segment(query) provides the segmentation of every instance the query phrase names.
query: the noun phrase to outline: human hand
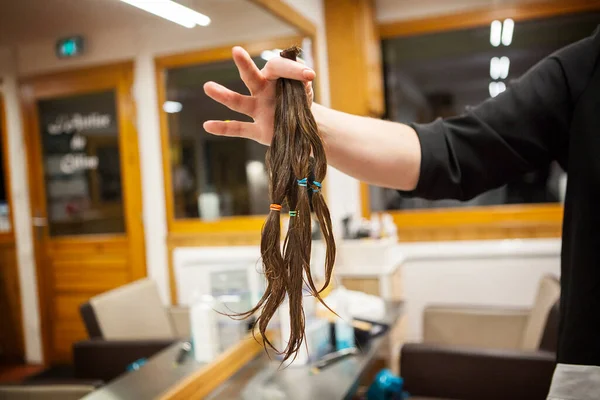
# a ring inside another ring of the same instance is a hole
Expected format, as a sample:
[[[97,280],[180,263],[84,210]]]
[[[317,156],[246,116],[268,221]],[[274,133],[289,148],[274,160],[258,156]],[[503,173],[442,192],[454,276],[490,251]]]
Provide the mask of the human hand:
[[[259,70],[247,52],[243,48],[235,46],[232,51],[234,61],[239,71],[241,79],[250,91],[250,96],[242,95],[214,82],[207,82],[204,86],[205,93],[210,97],[226,106],[232,110],[247,115],[252,118],[254,122],[228,121],[219,121],[211,120],[204,122],[203,127],[207,132],[217,135],[236,137],[242,137],[254,140],[262,144],[269,145],[273,135],[274,123],[276,79],[285,78],[297,80],[304,82],[310,106],[313,100],[312,81],[315,77],[315,72],[301,63],[280,57],[275,57],[267,62],[263,69]]]

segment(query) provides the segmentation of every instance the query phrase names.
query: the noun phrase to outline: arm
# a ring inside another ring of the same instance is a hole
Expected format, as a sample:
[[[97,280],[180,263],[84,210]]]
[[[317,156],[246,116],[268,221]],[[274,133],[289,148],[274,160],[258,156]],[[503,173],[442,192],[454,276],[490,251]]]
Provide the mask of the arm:
[[[418,183],[421,158],[421,147],[415,130],[408,125],[370,118],[356,116],[333,110],[318,104],[313,104],[312,109],[325,145],[328,163],[343,172],[360,180],[372,184],[405,190],[413,189]]]
[[[412,127],[406,125],[350,115],[315,104],[312,109],[324,139],[329,163],[344,172],[366,182],[403,190],[416,189],[414,193],[422,197],[467,199],[543,166],[556,158],[565,167],[568,147],[568,134],[572,109],[579,95],[587,84],[597,58],[600,35],[596,35],[568,47],[541,62],[501,95],[469,110],[460,116]],[[249,115],[254,119],[254,123],[207,121],[204,126],[207,131],[216,134],[247,137],[268,145],[272,136],[276,79],[283,77],[307,82],[307,91],[311,94],[309,82],[314,78],[314,72],[303,65],[281,58],[273,58],[260,72],[243,48],[234,48],[233,55],[241,76],[251,92],[251,96],[243,96],[214,83],[205,84],[205,90],[209,96],[236,111]]]
[[[312,110],[324,140],[329,164],[350,175],[370,183],[407,190],[413,189],[416,185],[419,175],[420,157],[421,153],[418,139],[414,129],[402,124],[355,116],[326,108],[313,103]],[[207,82],[204,87],[207,95],[235,111],[250,116],[255,122],[225,121],[205,121],[204,128],[207,132],[218,135],[249,138],[265,145],[270,144],[273,133],[275,95],[275,81],[281,77],[304,81],[307,89],[307,94],[312,100],[312,90],[310,82],[315,78],[315,72],[300,63],[279,57],[270,60],[262,70],[258,69],[246,51],[237,46],[233,50],[233,58],[240,72],[240,76],[252,94],[247,96],[234,92],[214,82]]]

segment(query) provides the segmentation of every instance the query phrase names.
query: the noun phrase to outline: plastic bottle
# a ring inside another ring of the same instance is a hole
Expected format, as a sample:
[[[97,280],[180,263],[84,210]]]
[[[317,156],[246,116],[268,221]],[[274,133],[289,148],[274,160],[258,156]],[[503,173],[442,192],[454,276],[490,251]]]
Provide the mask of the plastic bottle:
[[[200,296],[196,292],[193,297],[193,302],[190,308],[190,316],[192,339],[192,345],[196,361],[201,362],[211,362],[218,354],[219,344],[219,340],[217,332],[217,323],[213,309],[213,301],[211,296]]]
[[[337,289],[340,291],[338,304],[335,310],[340,317],[336,319],[335,326],[335,332],[336,350],[340,350],[355,347],[355,341],[354,328],[352,324],[352,317],[350,313],[345,288],[341,287]]]

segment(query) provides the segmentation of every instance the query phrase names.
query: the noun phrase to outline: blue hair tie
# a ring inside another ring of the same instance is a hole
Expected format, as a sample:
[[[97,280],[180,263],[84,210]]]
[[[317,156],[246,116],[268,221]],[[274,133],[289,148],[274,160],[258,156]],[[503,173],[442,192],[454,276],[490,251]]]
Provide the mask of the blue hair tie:
[[[313,193],[319,192],[322,186],[322,184],[321,183],[317,181],[313,181],[313,185],[317,187],[312,189]]]
[[[294,210],[290,210],[289,212],[289,216],[292,217],[296,217],[298,215],[298,211]]]
[[[307,187],[307,178],[302,178],[304,179],[297,180],[299,186]]]

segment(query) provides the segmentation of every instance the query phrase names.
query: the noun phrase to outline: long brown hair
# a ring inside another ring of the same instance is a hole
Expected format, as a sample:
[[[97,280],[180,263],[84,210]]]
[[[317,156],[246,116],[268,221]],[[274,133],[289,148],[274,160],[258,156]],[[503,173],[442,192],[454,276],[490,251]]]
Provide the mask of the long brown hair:
[[[297,353],[305,337],[305,317],[303,309],[303,289],[305,285],[310,293],[323,303],[320,293],[330,283],[336,250],[329,210],[321,191],[322,182],[326,174],[327,162],[323,143],[310,108],[303,82],[280,78],[276,84],[276,101],[273,138],[266,155],[266,168],[269,178],[269,192],[272,205],[262,230],[261,250],[266,286],[265,293],[254,308],[240,315],[244,317],[259,313],[255,326],[261,334],[265,348],[269,347],[283,355],[285,361]],[[317,289],[311,274],[312,217],[311,208],[316,216],[326,245],[325,281],[322,289]],[[267,325],[287,296],[289,305],[291,335],[285,348],[279,352],[266,336]],[[290,213],[289,227],[281,247],[282,238],[280,215],[287,206]],[[281,56],[295,61],[301,50],[295,46],[281,52]]]

